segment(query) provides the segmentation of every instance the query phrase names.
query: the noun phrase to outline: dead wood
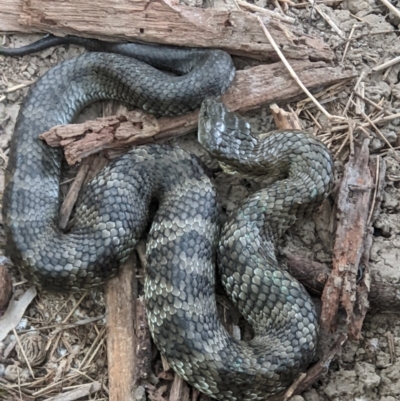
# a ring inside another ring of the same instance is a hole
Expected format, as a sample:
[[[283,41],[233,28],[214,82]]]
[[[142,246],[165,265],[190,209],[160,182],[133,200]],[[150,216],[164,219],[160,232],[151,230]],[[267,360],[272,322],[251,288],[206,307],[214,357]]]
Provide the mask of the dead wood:
[[[286,263],[291,274],[306,287],[309,292],[316,296],[320,296],[331,273],[331,269],[324,264],[315,261],[311,261],[294,255],[286,255],[287,258]],[[371,307],[375,310],[389,312],[398,313],[400,309],[400,300],[399,296],[400,290],[400,285],[382,280],[378,271],[370,270],[370,283],[369,302]]]
[[[346,312],[349,329],[349,334],[352,339],[359,339],[361,334],[361,326],[368,307],[367,295],[369,290],[368,273],[368,266],[360,264],[364,252],[370,253],[366,249],[366,242],[368,227],[368,222],[371,200],[371,194],[374,186],[368,166],[369,158],[369,153],[368,149],[369,139],[365,138],[361,146],[356,146],[354,153],[350,155],[339,190],[337,203],[338,221],[333,254],[333,268],[322,295],[322,303],[321,324],[322,328],[328,331],[335,331],[336,327],[338,310],[340,303]],[[359,286],[357,280],[359,269],[363,269],[366,276]]]
[[[64,146],[65,155],[69,164],[74,164],[89,155],[105,149],[112,149],[136,145],[168,139],[191,132],[197,128],[198,112],[192,112],[180,117],[172,118],[161,118],[157,121],[154,117],[148,116],[141,112],[136,111],[125,115],[111,116],[82,124],[58,126],[40,136],[51,146]],[[303,93],[295,84],[288,84],[292,80],[280,62],[270,65],[263,65],[237,72],[234,82],[222,99],[230,110],[242,112],[254,109],[273,101],[282,103],[291,101]],[[322,62],[313,63],[306,61],[295,61],[292,65],[306,86],[311,89],[316,87],[320,88],[353,77],[352,70],[339,67],[330,67]]]
[[[109,382],[109,392],[110,401],[135,401],[135,390],[136,372],[135,367],[137,362],[136,351],[137,341],[135,333],[136,307],[137,292],[136,275],[136,257],[133,253],[120,269],[118,275],[107,281],[105,288],[105,298],[107,313],[107,351]]]
[[[48,32],[61,36],[69,34],[115,41],[137,41],[195,47],[211,47],[224,49],[235,55],[267,60],[277,60],[277,55],[265,37],[255,16],[259,15],[288,59],[304,59],[329,61],[333,59],[333,51],[319,38],[303,34],[294,26],[264,14],[253,14],[239,10],[233,10],[209,8],[205,9],[174,4],[170,1],[156,0],[138,0],[134,2],[127,0],[98,0],[84,3],[80,0],[57,1],[51,0],[2,0],[2,6],[0,10],[1,32]]]
[[[297,115],[293,111],[287,112],[274,103],[270,107],[271,113],[274,119],[275,124],[277,129],[283,130],[290,129],[295,129],[302,130],[301,123]]]
[[[11,299],[13,293],[13,289],[11,277],[10,273],[8,271],[7,267],[3,265],[0,265],[0,317],[1,317],[7,308],[8,305]]]

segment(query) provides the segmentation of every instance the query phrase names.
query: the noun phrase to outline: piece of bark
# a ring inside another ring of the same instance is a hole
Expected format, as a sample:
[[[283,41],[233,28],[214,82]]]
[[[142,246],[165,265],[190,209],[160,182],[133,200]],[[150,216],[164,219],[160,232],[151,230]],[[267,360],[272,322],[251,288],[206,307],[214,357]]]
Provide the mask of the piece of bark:
[[[307,290],[316,296],[320,296],[331,273],[331,269],[321,263],[305,259],[298,256],[290,254],[286,256],[286,262],[290,273],[307,288]],[[370,305],[374,310],[397,313],[400,309],[400,285],[383,280],[380,275],[379,271],[371,270],[370,275],[370,284],[369,301]]]
[[[293,129],[302,130],[301,122],[298,117],[293,111],[287,112],[274,103],[270,107],[273,118],[277,129],[282,130]]]
[[[373,183],[368,167],[369,155],[368,147],[369,139],[365,138],[361,146],[356,146],[354,154],[350,155],[339,190],[337,205],[338,221],[333,253],[333,268],[322,295],[321,327],[327,331],[336,331],[337,315],[340,303],[346,312],[350,338],[359,339],[361,335],[360,326],[356,321],[360,319],[355,312],[358,291],[357,280],[361,259],[365,249],[365,241],[368,227],[367,222],[369,213]],[[363,312],[365,317],[366,308],[362,307]]]
[[[369,169],[371,178],[371,182],[374,188],[374,193],[371,197],[370,202],[371,205],[368,209],[368,218],[366,224],[366,229],[362,255],[360,261],[358,275],[356,283],[356,289],[354,306],[352,311],[353,315],[349,330],[350,337],[356,339],[360,338],[363,323],[366,315],[369,309],[369,295],[371,288],[371,274],[369,262],[370,258],[370,252],[373,242],[373,236],[374,230],[372,224],[379,215],[385,181],[386,165],[384,160],[378,157],[371,157],[369,161]]]
[[[191,132],[197,128],[198,111],[174,118],[163,117],[157,120],[140,112],[130,113],[124,116],[112,116],[78,125],[57,126],[41,136],[51,146],[65,145],[65,155],[68,163],[73,164],[80,161],[84,157],[103,149],[112,149],[168,139]],[[222,98],[222,100],[230,110],[242,112],[255,109],[272,102],[290,102],[303,93],[296,84],[287,84],[293,81],[281,62],[269,65],[262,65],[238,72],[231,86]],[[306,61],[296,61],[291,64],[302,81],[309,89],[325,87],[343,80],[349,79],[355,75],[352,70],[339,67],[331,67],[322,62],[313,63]],[[80,141],[73,141],[73,139],[80,139]],[[90,135],[82,137],[85,133]]]
[[[18,21],[22,12],[23,0],[2,0],[0,14],[0,22],[1,20],[0,28],[0,32],[4,33],[15,32],[29,33],[40,32],[40,30],[36,30],[26,26],[21,25]]]
[[[205,9],[174,4],[170,1],[156,0],[97,0],[89,2],[78,0],[59,1],[49,0],[2,0],[2,6],[0,10],[1,32],[43,32],[63,36],[68,34],[117,41],[137,41],[193,47],[208,47],[221,48],[237,55],[266,60],[278,60],[277,55],[265,37],[254,14],[245,11],[209,8]],[[305,59],[331,61],[334,56],[330,48],[319,38],[304,34],[294,26],[260,14],[263,21],[288,59]]]
[[[118,275],[108,280],[105,286],[105,297],[107,313],[107,349],[109,384],[109,395],[110,401],[135,401],[135,367],[137,362],[135,350],[136,348],[136,339],[134,327],[136,316],[136,303],[137,295],[136,272],[135,266],[137,262],[135,254],[131,254],[127,261],[121,267]]]
[[[10,273],[8,271],[6,266],[2,265],[0,265],[0,317],[1,317],[7,308],[8,305],[11,299],[13,293],[13,289],[11,277]]]

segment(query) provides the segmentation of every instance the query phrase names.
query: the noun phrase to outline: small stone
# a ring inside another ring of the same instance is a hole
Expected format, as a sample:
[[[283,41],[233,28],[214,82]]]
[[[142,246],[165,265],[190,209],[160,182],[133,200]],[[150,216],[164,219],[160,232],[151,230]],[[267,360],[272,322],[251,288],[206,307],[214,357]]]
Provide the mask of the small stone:
[[[377,138],[375,138],[371,141],[370,146],[370,148],[373,150],[378,150],[382,149],[385,145],[385,143],[381,140]]]
[[[380,383],[381,379],[379,375],[375,371],[375,366],[371,364],[363,362],[358,362],[355,366],[355,370],[359,378],[360,390],[369,390],[378,387]]]
[[[379,389],[381,395],[400,394],[400,361],[391,365],[384,369],[382,369],[381,374],[382,382]]]
[[[265,8],[267,4],[267,1],[265,0],[255,0],[254,3],[257,6],[263,8]]]
[[[381,401],[396,401],[396,399],[394,397],[390,396],[386,396],[382,397],[378,400]]]
[[[354,14],[356,14],[361,11],[365,11],[369,10],[370,7],[369,0],[345,0],[342,4],[343,8],[348,10]]]
[[[289,400],[292,401],[305,401],[305,400],[302,396],[298,395],[295,396],[290,398]]]
[[[320,401],[320,399],[317,390],[313,388],[312,388],[304,393],[303,394],[305,401]]]
[[[342,370],[344,371],[337,372],[333,374],[331,379],[327,385],[324,390],[325,395],[333,399],[338,399],[346,396],[349,394],[354,394],[356,387],[356,382],[357,376],[355,371],[348,371]]]
[[[394,85],[392,89],[392,94],[395,98],[400,100],[400,83],[399,83],[395,85]]]
[[[398,136],[396,132],[392,130],[388,130],[382,129],[381,131],[382,133],[385,137],[389,143],[393,144],[397,142]]]

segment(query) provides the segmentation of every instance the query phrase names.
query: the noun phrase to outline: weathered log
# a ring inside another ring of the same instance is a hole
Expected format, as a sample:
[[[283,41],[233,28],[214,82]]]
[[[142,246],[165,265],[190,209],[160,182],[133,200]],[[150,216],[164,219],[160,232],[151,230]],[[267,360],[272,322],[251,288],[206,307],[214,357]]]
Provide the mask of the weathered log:
[[[368,230],[370,223],[368,219],[372,199],[371,195],[373,187],[373,182],[368,168],[369,156],[368,147],[369,139],[365,137],[361,147],[356,145],[354,153],[350,155],[339,190],[337,203],[338,211],[338,221],[333,252],[333,268],[330,276],[327,281],[322,297],[321,327],[328,331],[335,331],[337,322],[337,312],[340,305],[345,309],[349,328],[349,334],[352,339],[360,339],[362,322],[368,309],[369,275],[367,263],[363,267],[360,263],[365,252],[370,253],[366,248],[367,244]],[[364,280],[358,283],[357,279],[360,269],[364,269]]]
[[[124,116],[115,116],[104,118],[78,125],[67,125],[55,127],[41,136],[51,146],[64,146],[66,158],[69,164],[77,163],[84,157],[104,149],[112,149],[147,143],[167,139],[188,133],[197,128],[198,112],[193,112],[177,118],[161,118],[157,121],[152,117],[135,112]],[[296,84],[291,84],[291,78],[280,62],[270,65],[263,65],[237,72],[234,82],[222,99],[230,110],[242,112],[254,109],[272,102],[282,103],[292,101],[303,92]],[[353,77],[352,70],[339,67],[330,67],[322,62],[313,63],[306,61],[294,61],[292,65],[302,81],[309,89],[325,87],[340,81]]]
[[[89,2],[78,0],[59,1],[51,0],[2,0],[0,11],[0,32],[48,32],[61,36],[70,34],[107,40],[138,41],[196,47],[209,47],[222,48],[233,54],[266,60],[277,60],[277,55],[265,37],[254,14],[238,10],[215,9],[211,8],[204,9],[173,4],[166,0],[97,0]],[[333,60],[333,52],[321,39],[304,34],[294,26],[264,15],[259,14],[288,59]]]

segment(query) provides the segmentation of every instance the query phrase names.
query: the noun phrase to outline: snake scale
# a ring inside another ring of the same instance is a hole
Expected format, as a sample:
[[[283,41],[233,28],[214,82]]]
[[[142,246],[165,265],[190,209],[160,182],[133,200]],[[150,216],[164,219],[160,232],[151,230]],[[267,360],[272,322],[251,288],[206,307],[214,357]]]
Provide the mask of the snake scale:
[[[98,285],[116,272],[148,225],[148,209],[152,200],[157,198],[159,206],[149,232],[146,252],[148,265],[145,287],[145,296],[149,325],[155,344],[178,374],[202,392],[220,400],[261,400],[287,387],[310,362],[315,353],[318,331],[316,311],[306,290],[278,264],[275,254],[275,244],[286,229],[298,219],[313,211],[330,191],[333,180],[333,163],[328,150],[316,138],[299,131],[278,131],[259,136],[252,134],[248,121],[228,111],[224,105],[212,97],[225,92],[234,77],[234,67],[227,53],[217,50],[182,49],[128,44],[104,44],[94,41],[84,41],[95,50],[115,51],[126,55],[101,52],[86,53],[52,68],[32,87],[22,106],[11,143],[3,210],[7,241],[7,251],[13,261],[33,282],[54,290],[75,290]],[[141,146],[113,161],[84,189],[76,208],[74,225],[67,234],[57,228],[61,152],[47,147],[37,137],[54,125],[70,123],[84,106],[99,99],[117,99],[140,107],[156,115],[178,115],[200,107],[198,140],[229,171],[238,170],[244,175],[269,175],[278,180],[244,200],[219,231],[219,209],[215,188],[196,158],[183,150],[165,145]],[[215,295],[215,258],[225,290],[254,329],[254,338],[248,342],[240,341],[229,335],[218,318]],[[170,76],[151,67],[143,62],[177,72],[179,76]],[[41,41],[35,50],[60,42],[48,38]],[[18,55],[25,51],[1,49],[0,53]],[[80,43],[81,38],[58,39]],[[125,56],[138,56],[142,62]]]

